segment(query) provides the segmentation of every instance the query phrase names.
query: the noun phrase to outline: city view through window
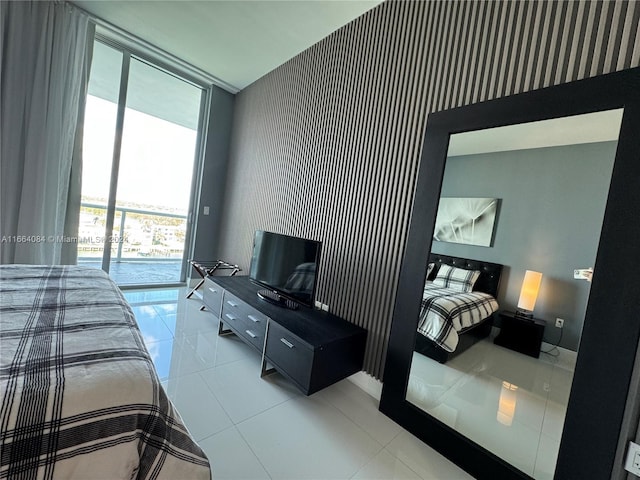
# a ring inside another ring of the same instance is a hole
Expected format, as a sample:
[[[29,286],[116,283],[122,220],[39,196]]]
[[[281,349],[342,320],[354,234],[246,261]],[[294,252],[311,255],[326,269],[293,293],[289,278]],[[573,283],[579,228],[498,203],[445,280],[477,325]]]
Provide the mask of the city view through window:
[[[112,260],[119,258],[182,258],[183,254],[197,131],[127,108],[125,116],[125,134],[123,138],[117,192],[116,210],[112,238]],[[105,134],[116,113],[117,104],[95,97],[89,96],[87,100],[83,154],[89,167],[83,169],[83,188],[78,247],[78,257],[102,258],[103,246],[99,240],[105,237],[106,216],[113,145],[113,137]]]
[[[82,188],[79,234],[77,243],[79,263],[106,269],[118,284],[174,283],[179,281],[185,253],[185,243],[189,235],[188,216],[197,143],[202,89],[125,52],[99,42],[95,42],[84,121]],[[115,185],[113,228],[109,229],[108,211],[111,191]],[[121,136],[116,135],[119,101],[124,111]],[[105,256],[105,239],[111,240],[109,251]],[[123,81],[121,72],[127,72]]]

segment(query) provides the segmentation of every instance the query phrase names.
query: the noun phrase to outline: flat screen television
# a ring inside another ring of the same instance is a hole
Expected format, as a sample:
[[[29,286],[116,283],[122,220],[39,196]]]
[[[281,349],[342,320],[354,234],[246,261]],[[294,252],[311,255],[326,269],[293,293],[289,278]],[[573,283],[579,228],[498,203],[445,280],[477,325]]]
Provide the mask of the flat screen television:
[[[291,308],[296,308],[298,303],[310,307],[314,305],[318,269],[320,258],[321,242],[259,230],[255,232],[252,258],[251,259],[249,278],[256,283],[264,287],[258,294],[262,299]]]

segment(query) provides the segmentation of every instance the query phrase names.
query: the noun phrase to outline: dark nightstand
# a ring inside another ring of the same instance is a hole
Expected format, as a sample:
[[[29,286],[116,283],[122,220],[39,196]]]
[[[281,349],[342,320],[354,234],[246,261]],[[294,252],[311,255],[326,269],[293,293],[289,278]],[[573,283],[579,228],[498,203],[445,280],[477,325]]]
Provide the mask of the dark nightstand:
[[[501,326],[500,332],[493,343],[533,357],[538,358],[540,354],[542,340],[546,324],[543,320],[532,318],[524,318],[516,317],[514,313],[508,312],[500,312]]]

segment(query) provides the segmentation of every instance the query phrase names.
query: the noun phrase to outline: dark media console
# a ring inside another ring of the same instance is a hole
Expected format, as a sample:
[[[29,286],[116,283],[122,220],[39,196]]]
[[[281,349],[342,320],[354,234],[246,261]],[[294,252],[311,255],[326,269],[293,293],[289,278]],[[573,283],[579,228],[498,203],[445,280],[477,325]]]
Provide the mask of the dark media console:
[[[258,291],[265,289],[251,282],[247,276],[228,277],[206,277],[203,298],[204,306],[220,317],[219,335],[234,333],[246,343],[256,349],[262,356],[262,375],[270,372],[269,365],[295,384],[304,394],[308,395],[362,370],[367,332],[362,328],[332,314],[303,306],[294,311],[265,301],[258,296]]]

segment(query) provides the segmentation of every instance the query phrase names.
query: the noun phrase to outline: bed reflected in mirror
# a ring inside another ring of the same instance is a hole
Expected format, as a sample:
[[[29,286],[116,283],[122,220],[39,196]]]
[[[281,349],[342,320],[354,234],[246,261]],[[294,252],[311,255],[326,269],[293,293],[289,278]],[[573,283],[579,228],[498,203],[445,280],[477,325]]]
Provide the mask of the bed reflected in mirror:
[[[535,479],[553,478],[591,283],[574,275],[574,270],[594,267],[615,156],[622,109],[451,135],[434,235],[431,251],[406,395],[406,400]],[[526,271],[542,273],[535,305],[525,310],[520,296]],[[556,327],[556,318],[564,322],[563,328]]]

